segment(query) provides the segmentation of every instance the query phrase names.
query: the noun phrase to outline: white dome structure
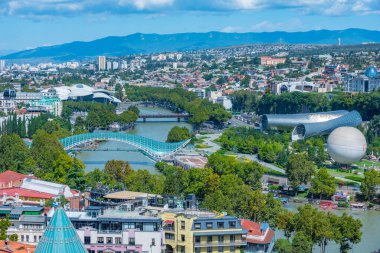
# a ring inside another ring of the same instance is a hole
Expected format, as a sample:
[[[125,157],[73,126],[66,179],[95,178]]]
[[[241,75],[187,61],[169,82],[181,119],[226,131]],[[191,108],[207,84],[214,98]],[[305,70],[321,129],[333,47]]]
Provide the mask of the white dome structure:
[[[366,139],[365,138],[361,131],[356,128],[352,127],[339,127],[334,130],[329,136],[327,142],[327,148],[328,152],[333,160],[338,163],[345,164],[350,164],[359,161],[365,154],[367,147]]]
[[[118,104],[122,102],[120,100],[113,96],[113,92],[107,90],[99,89],[95,90],[95,89],[87,85],[83,84],[76,84],[70,87],[66,86],[61,86],[53,87],[40,91],[46,97],[57,97],[63,101],[69,100],[76,101],[94,101],[104,103],[109,103]]]

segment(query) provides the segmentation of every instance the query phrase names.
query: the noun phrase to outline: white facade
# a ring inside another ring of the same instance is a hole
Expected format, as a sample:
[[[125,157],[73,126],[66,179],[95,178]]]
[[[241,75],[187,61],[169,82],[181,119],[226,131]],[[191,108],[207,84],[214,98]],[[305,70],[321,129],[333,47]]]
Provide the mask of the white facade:
[[[216,101],[218,103],[222,105],[223,105],[223,107],[227,110],[233,109],[232,108],[232,102],[229,98],[225,96],[220,96],[222,97],[218,97]]]
[[[106,57],[104,56],[99,56],[98,59],[98,70],[100,71],[104,71],[106,68]]]
[[[346,92],[370,92],[375,91],[380,89],[380,79],[379,77],[373,78],[369,78],[365,76],[360,76],[347,80],[346,83],[345,88]]]
[[[5,69],[5,60],[0,60],[0,71],[4,71]]]

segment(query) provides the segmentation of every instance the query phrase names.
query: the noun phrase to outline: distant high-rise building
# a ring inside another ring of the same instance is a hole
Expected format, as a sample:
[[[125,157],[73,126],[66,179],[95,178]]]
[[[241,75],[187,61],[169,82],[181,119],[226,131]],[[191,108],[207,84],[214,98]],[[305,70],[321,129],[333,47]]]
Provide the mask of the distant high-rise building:
[[[5,60],[0,60],[0,71],[1,71],[5,70]]]
[[[115,60],[112,64],[112,66],[113,70],[117,70],[119,67],[119,63],[116,61]]]
[[[106,70],[106,57],[104,56],[99,56],[98,59],[98,69],[99,71],[103,71]]]
[[[113,69],[112,68],[112,62],[111,61],[107,61],[106,65],[106,69],[109,70]]]
[[[338,46],[341,46],[341,38],[339,36],[338,41]]]

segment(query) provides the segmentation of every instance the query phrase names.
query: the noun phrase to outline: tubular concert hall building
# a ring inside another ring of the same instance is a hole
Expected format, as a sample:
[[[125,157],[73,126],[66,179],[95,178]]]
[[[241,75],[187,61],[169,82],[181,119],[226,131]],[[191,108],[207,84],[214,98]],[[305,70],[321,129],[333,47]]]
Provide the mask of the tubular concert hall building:
[[[271,114],[263,115],[262,120],[262,127],[264,131],[271,127],[284,128],[294,128],[292,134],[292,140],[295,141],[304,139],[312,136],[328,134],[338,127],[347,126],[356,127],[362,123],[362,119],[360,115],[357,111],[353,111],[349,112],[344,110],[337,111],[323,112],[315,113],[293,114]]]

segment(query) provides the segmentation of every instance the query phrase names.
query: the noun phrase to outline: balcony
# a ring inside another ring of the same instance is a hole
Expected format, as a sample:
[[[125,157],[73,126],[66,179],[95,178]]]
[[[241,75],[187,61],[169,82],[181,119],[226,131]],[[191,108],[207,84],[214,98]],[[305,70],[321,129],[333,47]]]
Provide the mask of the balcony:
[[[247,245],[247,241],[245,240],[238,240],[234,241],[214,241],[208,242],[204,241],[200,242],[195,242],[194,245],[196,247],[209,247],[226,246],[242,246]]]

